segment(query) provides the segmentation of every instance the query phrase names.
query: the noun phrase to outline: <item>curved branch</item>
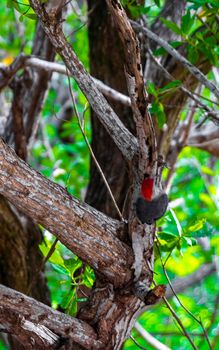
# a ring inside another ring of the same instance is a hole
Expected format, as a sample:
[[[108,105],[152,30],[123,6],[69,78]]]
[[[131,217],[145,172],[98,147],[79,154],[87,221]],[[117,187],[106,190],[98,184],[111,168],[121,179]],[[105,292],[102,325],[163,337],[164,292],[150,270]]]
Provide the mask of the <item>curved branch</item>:
[[[84,261],[90,265],[99,273],[104,276],[117,286],[120,286],[130,280],[132,274],[131,267],[133,258],[130,248],[119,240],[116,236],[121,228],[122,230],[122,224],[118,221],[110,218],[86,204],[74,198],[62,187],[45,178],[36,171],[32,169],[23,161],[0,139],[0,193],[5,197],[20,210],[52,232],[60,241],[77,255]]]
[[[76,55],[67,41],[61,28],[46,11],[43,7],[40,0],[30,0],[30,4],[33,9],[39,18],[42,26],[55,48],[56,52],[60,54],[67,68],[70,72],[87,98],[91,106],[96,113],[100,121],[104,126],[126,159],[131,160],[137,151],[138,146],[135,138],[123,124],[96,86],[82,64],[78,59]]]

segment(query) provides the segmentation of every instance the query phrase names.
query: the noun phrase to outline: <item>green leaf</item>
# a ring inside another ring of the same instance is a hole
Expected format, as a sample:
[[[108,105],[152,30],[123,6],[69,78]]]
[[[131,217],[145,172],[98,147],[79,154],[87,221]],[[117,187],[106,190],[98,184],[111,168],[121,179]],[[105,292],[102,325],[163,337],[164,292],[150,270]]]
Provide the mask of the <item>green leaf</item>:
[[[198,238],[203,237],[212,237],[215,231],[214,227],[207,222],[206,223],[206,219],[201,219],[197,221],[193,224],[193,225],[189,227],[187,231],[185,236],[190,237]]]
[[[163,126],[166,122],[166,115],[164,111],[164,107],[162,103],[157,100],[154,100],[150,109],[150,112],[153,114],[155,114],[157,121],[159,129],[160,128],[164,127]]]
[[[216,175],[215,172],[216,171],[214,171],[210,168],[206,166],[201,166],[201,171],[206,174],[211,176],[215,176]]]
[[[178,246],[179,242],[179,237],[176,236],[171,233],[165,232],[161,232],[163,233],[159,233],[159,243],[161,247],[161,250],[165,252],[169,252],[171,251]]]
[[[212,198],[209,194],[205,193],[200,193],[199,197],[201,201],[205,204],[205,206],[211,210],[215,210],[217,209],[215,204]]]
[[[51,263],[53,264],[51,264],[54,270],[59,273],[62,274],[69,276],[69,272],[64,267]]]
[[[19,17],[19,21],[22,22],[23,22],[24,18],[24,15],[22,13]]]
[[[196,64],[198,60],[200,55],[196,47],[194,48],[190,46],[188,48],[188,59],[191,63]]]
[[[156,88],[153,83],[149,81],[147,84],[147,88],[146,88],[148,93],[154,96],[155,97],[159,96],[158,95]]]
[[[33,20],[37,20],[37,15],[33,13],[28,14],[28,13],[24,16],[27,17]]]
[[[183,238],[182,236],[182,240],[186,243],[186,245],[190,246],[194,246],[197,245],[197,240],[196,239],[184,236]]]
[[[183,232],[182,227],[173,209],[170,209],[170,212],[174,221],[176,225],[179,236],[180,237],[181,237]]]
[[[207,221],[205,220],[207,219],[203,218],[197,221],[187,229],[191,232],[194,232],[201,229],[202,227],[203,229],[204,223]]]
[[[173,22],[165,19],[166,18],[161,17],[161,21],[166,25],[166,27],[170,29],[177,34],[182,35],[183,33],[181,29]]]
[[[188,34],[194,22],[194,20],[191,16],[191,14],[189,10],[188,9],[186,13],[182,18],[181,22],[181,26],[182,32],[185,32],[183,33]]]
[[[159,94],[167,91],[170,90],[178,88],[181,84],[181,81],[179,80],[175,80],[171,82],[162,88],[159,89]]]
[[[91,288],[93,285],[95,278],[94,272],[93,269],[88,266],[86,266],[83,278],[83,283],[81,283],[85,285],[89,288]]]
[[[77,269],[78,270],[82,265],[82,261],[77,257],[73,257],[75,258],[66,259],[64,260],[64,264],[67,270],[70,272],[71,276],[73,276]]]
[[[141,14],[146,14],[150,11],[151,7],[152,6],[146,6],[148,7],[142,6],[141,9]]]

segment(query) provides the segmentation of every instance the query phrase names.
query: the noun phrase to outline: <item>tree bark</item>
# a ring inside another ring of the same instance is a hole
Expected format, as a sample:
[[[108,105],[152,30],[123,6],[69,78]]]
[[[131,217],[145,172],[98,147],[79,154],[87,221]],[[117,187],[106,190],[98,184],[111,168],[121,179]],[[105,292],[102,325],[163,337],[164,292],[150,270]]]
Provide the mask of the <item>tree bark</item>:
[[[36,221],[55,234],[58,239],[84,261],[93,267],[99,273],[117,286],[121,286],[129,281],[132,275],[130,268],[133,261],[133,257],[130,248],[116,237],[121,229],[125,226],[118,221],[110,218],[98,211],[74,198],[62,187],[45,178],[16,156],[16,154],[0,139],[0,193],[25,214],[29,216]]]
[[[79,320],[54,310],[51,308],[23,294],[1,285],[0,286],[0,320],[2,331],[13,334],[19,343],[24,345],[23,349],[27,350],[32,349],[75,349],[77,345],[81,345],[84,349],[98,349],[103,348],[101,342],[97,340],[97,335],[93,329],[87,324]]]

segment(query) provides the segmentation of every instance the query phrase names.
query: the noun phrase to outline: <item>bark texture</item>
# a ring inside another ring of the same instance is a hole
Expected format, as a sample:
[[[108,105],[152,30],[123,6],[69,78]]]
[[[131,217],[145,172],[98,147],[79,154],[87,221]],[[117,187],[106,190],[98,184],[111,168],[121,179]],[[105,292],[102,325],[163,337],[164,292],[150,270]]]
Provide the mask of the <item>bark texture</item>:
[[[14,334],[18,342],[24,345],[23,349],[27,350],[32,349],[75,349],[77,345],[81,345],[84,349],[100,349],[102,346],[101,342],[97,340],[97,335],[93,329],[87,324],[79,320],[54,310],[47,306],[23,294],[1,285],[0,286],[0,322],[4,332],[8,332]]]
[[[34,219],[56,235],[59,240],[82,259],[90,265],[117,286],[121,286],[130,280],[132,273],[130,268],[133,261],[131,250],[126,244],[121,242],[116,236],[121,228],[120,222],[109,218],[105,215],[89,206],[70,196],[68,192],[63,188],[46,179],[41,175],[16,156],[14,152],[1,140],[0,143],[0,193],[3,195],[20,210]]]

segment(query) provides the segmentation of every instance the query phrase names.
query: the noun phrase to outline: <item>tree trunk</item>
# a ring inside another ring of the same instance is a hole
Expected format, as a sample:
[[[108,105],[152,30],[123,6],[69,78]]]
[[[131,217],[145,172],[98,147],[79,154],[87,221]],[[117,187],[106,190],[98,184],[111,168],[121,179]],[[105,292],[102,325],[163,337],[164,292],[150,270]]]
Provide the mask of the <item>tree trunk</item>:
[[[105,0],[88,0],[89,22],[90,69],[91,75],[99,79],[114,89],[128,95],[127,86],[124,71],[124,59],[123,48],[116,28],[111,16],[109,14]],[[109,134],[98,120],[94,112],[92,110],[92,147],[95,155],[106,177],[120,210],[122,210],[130,186],[129,171],[128,164],[126,163],[117,147]],[[92,160],[91,159],[90,172],[90,181],[87,192],[86,201],[91,205],[109,215],[116,218],[118,215],[100,174]],[[113,100],[107,99],[122,121],[134,134],[135,130],[131,109]]]

